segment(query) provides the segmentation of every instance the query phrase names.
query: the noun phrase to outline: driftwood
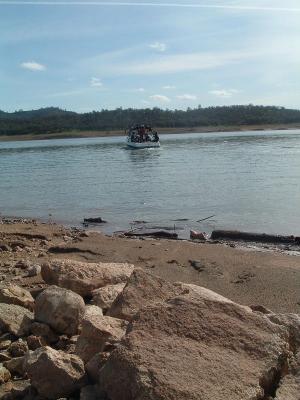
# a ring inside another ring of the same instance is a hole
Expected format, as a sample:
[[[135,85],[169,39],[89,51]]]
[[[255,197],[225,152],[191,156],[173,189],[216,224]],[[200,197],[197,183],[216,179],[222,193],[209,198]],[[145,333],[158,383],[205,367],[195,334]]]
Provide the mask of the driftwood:
[[[295,244],[296,242],[294,236],[272,235],[271,234],[246,232],[235,231],[221,230],[214,230],[211,235],[211,239],[215,240],[218,239],[226,239],[248,241],[254,242],[273,243],[284,243]]]
[[[177,239],[178,237],[178,233],[160,230],[158,231],[135,232],[129,231],[130,232],[125,232],[124,235],[128,237],[135,237],[133,236],[140,237],[147,237],[162,238]]]

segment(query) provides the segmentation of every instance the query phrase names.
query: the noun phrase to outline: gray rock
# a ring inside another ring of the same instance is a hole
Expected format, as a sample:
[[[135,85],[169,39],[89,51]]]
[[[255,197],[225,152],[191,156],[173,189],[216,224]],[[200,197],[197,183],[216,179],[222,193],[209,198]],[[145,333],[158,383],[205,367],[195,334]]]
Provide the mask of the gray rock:
[[[48,324],[52,329],[59,333],[71,335],[75,335],[78,331],[79,323],[80,325],[85,309],[85,305],[81,296],[69,290],[55,286],[51,286],[43,291],[36,299],[35,312],[35,317],[36,321]]]
[[[27,309],[18,305],[10,304],[0,303],[0,332],[4,333],[7,332],[11,333],[19,338],[28,334],[30,330],[30,326],[33,320],[33,313]]]

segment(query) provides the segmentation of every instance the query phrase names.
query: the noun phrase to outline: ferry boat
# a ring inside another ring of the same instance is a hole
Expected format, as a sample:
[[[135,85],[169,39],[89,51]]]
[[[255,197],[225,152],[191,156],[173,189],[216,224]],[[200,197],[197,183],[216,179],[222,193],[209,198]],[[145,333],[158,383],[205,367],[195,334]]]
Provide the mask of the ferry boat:
[[[127,137],[126,141],[128,146],[134,148],[156,148],[160,147],[160,143],[158,133],[151,128],[150,126],[146,125],[135,125],[129,129],[126,133]]]

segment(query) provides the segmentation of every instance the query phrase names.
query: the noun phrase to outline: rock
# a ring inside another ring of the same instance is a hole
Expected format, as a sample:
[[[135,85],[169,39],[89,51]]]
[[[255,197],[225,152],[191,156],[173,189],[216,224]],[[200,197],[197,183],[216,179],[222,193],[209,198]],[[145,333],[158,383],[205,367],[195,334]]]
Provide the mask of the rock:
[[[298,314],[283,314],[277,313],[279,314],[272,313],[274,314],[268,314],[267,316],[273,323],[285,326],[288,329],[289,333],[289,339],[290,345],[293,351],[295,352],[299,347],[300,349],[300,315]]]
[[[263,314],[273,314],[273,312],[265,307],[261,305],[250,305],[250,308],[255,312],[259,312]]]
[[[33,320],[33,313],[27,309],[18,305],[10,304],[0,303],[0,332],[8,332],[18,337],[24,336],[28,334],[30,329],[30,325]]]
[[[108,222],[104,220],[100,217],[95,217],[97,218],[84,218],[84,222],[87,223],[96,223],[96,224],[100,223],[104,223]]]
[[[2,251],[4,252],[8,252],[12,251],[12,248],[6,244],[2,242],[0,242],[0,252]]]
[[[37,264],[35,265],[33,265],[28,268],[27,273],[27,277],[33,277],[39,275],[41,272],[41,266]]]
[[[11,340],[2,340],[4,341],[0,341],[0,351],[2,350],[6,350],[10,345],[12,343]]]
[[[126,335],[100,371],[100,384],[111,400],[149,399],[154,400],[197,400],[201,399],[212,400],[244,400],[265,399],[269,396],[276,372],[280,374],[289,354],[286,329],[270,322],[266,316],[253,312],[230,301],[218,300],[218,294],[211,301],[209,295],[205,298],[194,289],[190,292],[166,301],[154,302],[140,311],[134,318]]]
[[[0,303],[13,304],[21,306],[27,308],[32,311],[34,307],[34,300],[29,291],[25,289],[15,285],[10,285],[8,286],[0,287]]]
[[[22,376],[24,373],[24,356],[20,357],[14,358],[8,361],[3,362],[4,367],[8,369],[12,375],[16,375]]]
[[[46,283],[53,284],[69,289],[79,294],[84,297],[91,296],[93,290],[111,284],[116,284],[126,282],[134,269],[133,265],[125,263],[87,263],[70,260],[54,260],[42,265],[42,276]]]
[[[77,342],[75,353],[86,363],[97,353],[104,351],[107,345],[113,345],[119,342],[124,335],[127,327],[127,322],[116,318],[103,316],[100,312],[97,313],[93,306],[85,315],[82,321],[82,329]]]
[[[16,268],[24,269],[28,269],[31,265],[31,263],[29,261],[25,260],[19,260],[15,265]]]
[[[83,362],[80,358],[74,355],[67,354],[61,351],[57,351],[47,346],[36,350],[27,356],[25,362],[25,369],[30,379],[32,386],[36,389],[39,394],[47,399],[56,399],[70,395],[77,390],[84,386],[85,382],[85,374]]]
[[[35,317],[36,321],[45,323],[47,324],[58,333],[72,335],[76,334],[85,310],[85,305],[81,296],[69,290],[55,286],[51,286],[46,289],[36,298],[35,313]]]
[[[291,363],[289,373],[283,377],[276,392],[275,400],[299,400],[300,396],[300,350],[295,356],[294,360]]]
[[[189,260],[190,263],[193,268],[198,271],[201,272],[205,270],[205,266],[202,261],[196,260]]]
[[[0,363],[0,385],[10,380],[11,376],[10,372]]]
[[[21,339],[18,339],[20,340],[14,342],[9,346],[8,351],[11,355],[13,357],[20,357],[27,353],[28,349],[27,343]]]
[[[124,283],[119,283],[121,284],[112,285],[108,285],[101,288],[97,289],[92,292],[92,303],[101,308],[106,312],[109,309],[116,298],[123,290],[126,284]]]
[[[106,400],[106,398],[105,393],[101,390],[99,386],[95,385],[89,385],[82,388],[80,394],[80,400]]]
[[[100,370],[104,365],[107,361],[110,355],[110,353],[106,352],[102,352],[96,354],[89,360],[85,366],[87,374],[92,381],[96,383],[99,379],[99,374]]]
[[[192,230],[190,230],[190,239],[195,240],[199,240],[206,241],[207,239],[207,238],[205,233]]]
[[[31,326],[30,330],[32,334],[38,337],[41,337],[45,342],[45,344],[51,344],[55,343],[59,340],[59,336],[53,332],[51,328],[46,324],[37,322],[33,322]]]
[[[27,344],[29,349],[34,351],[35,350],[46,345],[47,345],[47,343],[44,338],[43,338],[39,336],[32,335],[28,336],[26,340],[27,340]]]
[[[181,289],[167,282],[162,279],[144,271],[141,269],[135,269],[122,292],[121,292],[113,303],[107,314],[114,317],[130,321],[140,308],[153,304],[157,302],[166,300],[175,296],[176,295],[181,293]]]
[[[0,363],[7,361],[9,361],[11,359],[11,355],[6,351],[2,351],[4,352],[0,352]]]
[[[38,398],[33,394],[31,396],[32,388],[29,380],[17,380],[12,383],[12,387],[10,391],[10,395],[9,400],[41,400]]]
[[[178,238],[178,234],[174,232],[170,232],[165,230],[151,230],[149,231],[143,231],[145,232],[137,231],[139,232],[135,231],[134,232],[130,231],[124,233],[124,236],[131,237],[146,237],[159,238],[172,239],[176,239]]]

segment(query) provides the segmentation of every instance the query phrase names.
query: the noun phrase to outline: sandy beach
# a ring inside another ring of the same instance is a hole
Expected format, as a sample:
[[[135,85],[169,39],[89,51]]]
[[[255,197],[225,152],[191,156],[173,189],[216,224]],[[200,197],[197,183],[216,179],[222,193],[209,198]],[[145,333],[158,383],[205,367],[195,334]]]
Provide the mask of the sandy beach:
[[[248,305],[262,305],[277,312],[300,312],[300,299],[299,295],[300,275],[300,253],[296,252],[292,255],[278,250],[245,248],[238,243],[228,245],[221,243],[208,242],[204,243],[178,240],[112,237],[96,232],[67,228],[61,225],[22,220],[14,222],[3,221],[0,225],[0,276],[3,283],[13,282],[26,288],[37,294],[45,285],[40,275],[33,277],[27,277],[22,262],[26,267],[26,262],[40,265],[45,261],[54,258],[93,262],[128,262],[151,272],[171,282],[181,281],[187,283],[194,283],[210,289],[241,304]],[[198,261],[197,268],[193,267],[193,261]]]

